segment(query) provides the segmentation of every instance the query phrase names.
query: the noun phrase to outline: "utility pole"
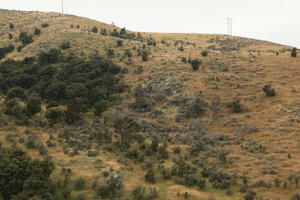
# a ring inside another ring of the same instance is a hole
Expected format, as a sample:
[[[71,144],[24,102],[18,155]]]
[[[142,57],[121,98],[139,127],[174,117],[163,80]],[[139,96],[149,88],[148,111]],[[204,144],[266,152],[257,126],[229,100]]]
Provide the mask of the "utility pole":
[[[63,0],[61,0],[62,8],[62,14],[64,14],[64,4]]]
[[[229,35],[233,36],[232,27],[232,19],[228,17],[227,18],[227,23],[228,35]]]

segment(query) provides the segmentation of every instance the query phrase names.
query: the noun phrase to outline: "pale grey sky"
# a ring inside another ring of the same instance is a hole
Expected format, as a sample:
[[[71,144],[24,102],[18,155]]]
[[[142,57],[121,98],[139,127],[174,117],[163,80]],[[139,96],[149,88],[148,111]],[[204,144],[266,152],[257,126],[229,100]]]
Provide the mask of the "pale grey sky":
[[[300,5],[300,0],[199,0],[102,0],[64,0],[65,8],[65,13],[77,15],[94,19],[108,23],[114,22],[117,26],[124,27],[134,31],[157,32],[211,33],[215,33],[222,34],[227,33],[226,17],[233,17],[233,34],[239,36],[247,37],[265,40],[298,47],[300,48],[300,17],[299,13]],[[0,8],[9,9],[35,11],[50,11],[61,12],[61,0],[0,0]]]

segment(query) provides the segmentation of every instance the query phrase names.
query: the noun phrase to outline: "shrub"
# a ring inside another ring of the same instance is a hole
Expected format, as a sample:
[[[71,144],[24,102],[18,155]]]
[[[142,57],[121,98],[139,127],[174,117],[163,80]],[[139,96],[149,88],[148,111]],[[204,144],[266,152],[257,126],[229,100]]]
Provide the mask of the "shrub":
[[[106,51],[106,55],[110,58],[114,57],[115,53],[113,49],[109,49]]]
[[[143,50],[141,55],[142,57],[142,61],[144,62],[148,61],[148,58],[149,54],[147,50]]]
[[[253,191],[251,190],[250,189],[244,197],[244,200],[252,200],[256,199],[256,193]]]
[[[182,63],[187,63],[187,59],[184,57],[182,57],[181,60]]]
[[[240,102],[240,100],[236,100],[234,101],[228,104],[230,105],[227,105],[231,108],[232,112],[237,113],[241,113],[242,112],[242,108]]]
[[[123,183],[122,178],[117,172],[113,171],[109,173],[108,173],[105,179],[105,185],[103,185],[99,186],[97,190],[99,191],[97,193],[100,197],[104,198],[113,197],[121,193],[121,191],[123,187]]]
[[[167,149],[167,144],[165,143],[164,145],[160,146],[159,145],[158,151],[160,158],[165,159],[167,159],[169,157]]]
[[[24,199],[22,198],[28,199],[34,196],[38,199],[50,199],[52,193],[56,193],[53,187],[49,177],[52,172],[54,168],[52,162],[48,160],[42,161],[29,158],[26,153],[21,150],[17,148],[11,149],[5,149],[0,146],[0,172],[1,176],[0,187],[0,192],[1,196],[4,200],[15,199]]]
[[[195,60],[191,60],[190,62],[194,71],[198,70],[201,63],[202,62],[198,59],[193,59]]]
[[[84,189],[85,183],[85,179],[81,177],[80,177],[76,179],[74,183],[74,189],[76,190],[80,190]]]
[[[101,29],[101,33],[100,31],[101,35],[108,36],[108,33],[106,29]]]
[[[23,115],[23,111],[24,113],[23,107],[20,106],[18,102],[18,101],[14,100],[16,99],[12,99],[5,102],[4,112],[5,114],[15,116],[17,118],[21,118]]]
[[[42,26],[44,28],[45,28],[49,27],[49,24],[47,23],[42,23],[41,27]]]
[[[10,30],[14,29],[14,24],[12,23],[9,24],[9,29],[12,29]]]
[[[270,84],[267,85],[266,84],[263,88],[263,90],[265,94],[267,97],[271,97],[275,96],[276,92],[275,94],[275,89],[271,87],[273,86]]]
[[[177,49],[180,51],[184,51],[184,47],[182,46],[181,46]]]
[[[300,194],[297,193],[295,194],[291,197],[291,200],[300,200]]]
[[[35,95],[30,97],[29,97],[27,101],[25,110],[27,115],[30,117],[33,116],[41,111],[41,98]]]
[[[37,36],[41,34],[41,30],[37,28],[36,28],[34,32],[35,35]]]
[[[145,181],[146,181],[153,184],[156,182],[155,174],[153,169],[152,169],[148,170],[148,171],[145,175],[145,177],[144,175]]]
[[[38,58],[40,63],[44,65],[45,64],[54,64],[58,62],[59,62],[60,59],[62,55],[60,50],[59,49],[51,48],[48,52],[44,52],[44,51],[39,54],[39,58]]]
[[[107,106],[108,108],[106,101],[98,101],[100,102],[96,102],[94,106],[95,107],[94,114],[97,116],[101,116],[102,113],[107,110]]]
[[[209,51],[205,50],[201,52],[201,54],[203,57],[207,57],[208,56],[208,52]]]
[[[28,35],[28,33],[26,32],[21,32],[19,36],[19,41],[21,41],[23,45],[24,46],[25,46],[33,42],[33,40],[32,35]]]
[[[122,47],[123,45],[123,41],[121,40],[117,40],[116,44],[117,42],[117,47]]]
[[[69,41],[66,41],[62,43],[61,48],[63,50],[65,50],[71,48],[71,45]]]
[[[178,146],[174,148],[173,151],[174,154],[180,154],[181,151],[180,146],[179,148]]]
[[[130,146],[130,143],[133,139],[133,134],[137,132],[139,129],[139,127],[136,121],[131,117],[126,115],[127,116],[122,116],[116,119],[114,123],[114,127],[116,131],[120,134],[120,140],[121,146],[126,147]]]
[[[7,54],[13,51],[14,51],[15,48],[14,45],[9,45],[3,48],[0,48],[0,59],[4,58]]]
[[[96,27],[94,27],[90,30],[94,33],[97,33],[98,32],[98,28]]]
[[[291,52],[291,57],[296,57],[297,55],[297,48],[294,47]]]
[[[157,188],[152,187],[148,187],[138,186],[134,188],[131,193],[132,193],[134,200],[151,200],[155,199],[159,197],[159,192],[155,189]]]
[[[16,86],[17,87],[14,87],[8,90],[7,95],[7,99],[19,98],[23,100],[26,99],[26,93],[24,89],[20,87]]]
[[[49,121],[50,125],[51,125],[64,121],[65,113],[65,111],[58,107],[54,107],[47,109],[45,113],[45,116],[48,121]]]
[[[13,39],[13,35],[10,33],[9,32],[8,37],[9,39]]]
[[[131,53],[130,49],[126,49],[124,53],[125,56],[128,57],[132,57],[132,51]]]

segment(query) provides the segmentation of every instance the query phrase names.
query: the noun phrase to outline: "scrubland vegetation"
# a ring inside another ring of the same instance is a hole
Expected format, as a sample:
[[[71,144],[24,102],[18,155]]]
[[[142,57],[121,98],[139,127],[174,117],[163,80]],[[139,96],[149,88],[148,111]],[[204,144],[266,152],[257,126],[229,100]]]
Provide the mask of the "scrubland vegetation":
[[[62,199],[82,200],[103,199],[153,200],[158,199],[198,199],[211,200],[240,199],[244,200],[265,199],[300,199],[299,185],[300,175],[298,168],[300,155],[298,140],[300,127],[299,88],[300,61],[297,56],[297,49],[281,45],[250,39],[222,35],[139,33],[78,17],[51,13],[1,11],[0,41],[0,199],[7,200],[47,199],[51,200]],[[21,20],[31,20],[31,24],[26,24]]]

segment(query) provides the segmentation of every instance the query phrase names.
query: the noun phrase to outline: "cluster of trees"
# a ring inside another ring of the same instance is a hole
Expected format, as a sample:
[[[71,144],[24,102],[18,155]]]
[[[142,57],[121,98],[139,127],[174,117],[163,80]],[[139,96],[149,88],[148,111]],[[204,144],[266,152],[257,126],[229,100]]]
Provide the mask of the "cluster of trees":
[[[28,157],[26,153],[19,149],[10,149],[4,148],[0,146],[0,199],[8,200],[13,199],[29,199],[33,197],[40,199],[52,199],[56,191],[49,177],[54,168],[53,163],[49,160],[45,160],[41,161],[32,159]]]
[[[0,59],[2,59],[9,53],[13,51],[14,51],[15,47],[13,45],[9,45],[7,46],[3,47],[5,48],[0,48]]]
[[[120,82],[119,76],[121,68],[106,58],[102,57],[96,56],[87,61],[74,57],[68,56],[64,56],[59,49],[52,49],[47,52],[43,52],[36,58],[26,58],[22,61],[14,61],[10,60],[0,63],[0,94],[6,95],[6,106],[7,114],[14,115],[20,118],[19,114],[24,113],[21,108],[21,104],[25,103],[26,116],[30,117],[41,111],[40,106],[42,102],[48,105],[45,116],[52,124],[61,121],[66,121],[69,123],[74,123],[80,120],[82,114],[90,110],[94,111],[95,115],[100,115],[104,111],[112,100],[114,95],[122,91],[124,87]],[[61,109],[62,105],[68,109]]]

